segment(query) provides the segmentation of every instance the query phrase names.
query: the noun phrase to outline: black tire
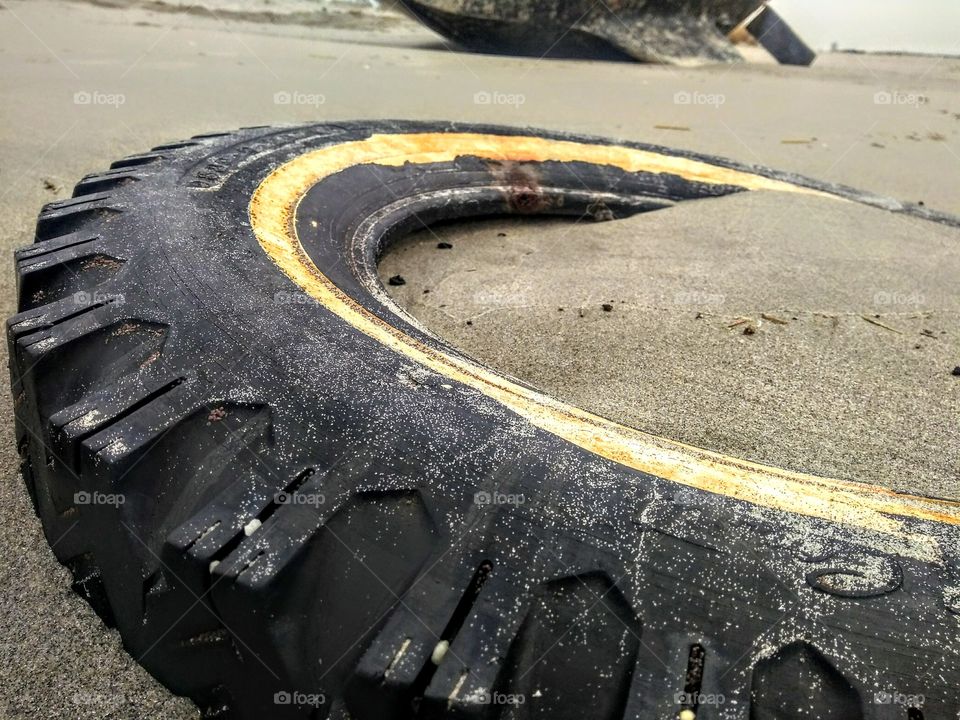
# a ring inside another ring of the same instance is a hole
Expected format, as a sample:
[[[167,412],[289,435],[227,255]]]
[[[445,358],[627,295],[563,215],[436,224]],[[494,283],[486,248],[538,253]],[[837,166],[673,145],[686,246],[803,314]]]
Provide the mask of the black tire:
[[[72,198],[43,208],[33,245],[16,254],[20,313],[7,323],[22,473],[53,550],[105,622],[115,624],[131,654],[175,693],[191,696],[209,716],[373,718],[439,717],[596,718],[957,718],[960,682],[960,504],[770,469],[654,439],[582,413],[473,363],[392,306],[376,279],[375,262],[388,241],[414,227],[449,217],[507,212],[561,212],[605,219],[754,188],[819,193],[957,226],[955,219],[835,186],[668,149],[514,129],[380,122],[248,129],[158,147],[81,180]],[[294,222],[304,253],[297,251],[285,222]],[[327,174],[316,185],[304,172],[318,166]]]

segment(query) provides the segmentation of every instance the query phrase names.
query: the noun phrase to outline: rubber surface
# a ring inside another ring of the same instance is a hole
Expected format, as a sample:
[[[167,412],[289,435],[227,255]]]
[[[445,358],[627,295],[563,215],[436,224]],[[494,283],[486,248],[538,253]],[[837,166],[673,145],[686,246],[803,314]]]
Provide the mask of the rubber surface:
[[[653,147],[503,128],[379,122],[248,129],[158,147],[79,182],[73,199],[47,205],[39,218],[35,245],[17,253],[20,313],[8,322],[13,390],[24,477],[55,553],[74,572],[74,586],[121,635],[130,652],[173,691],[193,697],[209,717],[475,718],[950,718],[960,713],[960,535],[959,504],[767,468],[644,435],[567,406],[467,359],[393,305],[376,279],[376,260],[391,240],[424,223],[474,215],[559,212],[605,220],[738,191],[813,192],[957,226],[956,218],[781,173]]]

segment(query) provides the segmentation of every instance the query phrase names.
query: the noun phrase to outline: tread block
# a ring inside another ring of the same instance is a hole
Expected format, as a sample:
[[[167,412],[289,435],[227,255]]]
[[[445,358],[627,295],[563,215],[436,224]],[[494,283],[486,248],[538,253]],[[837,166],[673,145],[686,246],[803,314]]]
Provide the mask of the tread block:
[[[820,651],[809,643],[797,641],[779,650],[771,656],[759,662],[754,669],[752,679],[752,700],[749,720],[800,720],[815,717],[821,720],[861,720],[864,716],[863,704],[858,692]]]
[[[502,565],[494,567],[461,631],[457,634],[444,661],[440,665],[425,692],[420,713],[426,718],[451,718],[476,719],[488,717],[496,693],[500,693],[496,699],[506,699],[506,694],[501,692],[500,680],[504,665],[503,658],[507,657],[534,599],[527,587],[529,580],[522,571],[511,571]],[[505,708],[517,710],[508,703]]]
[[[232,554],[247,537],[245,530],[254,519],[262,524],[265,513],[275,501],[277,490],[271,478],[264,478],[264,468],[254,467],[236,478],[186,521],[173,530],[166,538],[163,552],[165,564],[198,592],[204,592],[209,588],[215,568]],[[237,512],[237,508],[244,508],[242,513]]]
[[[212,139],[232,136],[238,134],[235,132],[231,132],[212,132],[202,133],[191,136],[191,140],[199,140]]]
[[[62,236],[54,237],[17,250],[14,255],[17,265],[24,261],[66,248],[94,242],[100,238],[99,233],[79,231]]]
[[[507,696],[522,697],[524,717],[581,720],[584,707],[591,708],[591,717],[600,720],[621,720],[626,706],[634,664],[640,642],[641,624],[626,599],[606,574],[597,572],[557,580],[541,585],[535,601],[511,650],[506,669],[507,682],[501,691]]]
[[[157,152],[155,151],[173,150],[203,145],[201,143],[189,140],[183,141],[176,141],[163,144],[151,148],[152,151]]]
[[[35,242],[43,241],[73,232],[83,230],[83,226],[95,219],[101,219],[106,216],[122,212],[122,208],[111,205],[111,199],[108,193],[102,193],[97,195],[71,199],[47,205],[41,212],[38,218],[35,236]]]
[[[263,451],[270,443],[271,411],[266,405],[221,402],[199,403],[189,385],[179,384],[167,390],[158,399],[82,442],[81,467],[85,472],[91,464],[108,465],[110,470],[104,474],[109,484],[103,490],[124,493],[122,513],[127,524],[141,529],[140,539],[157,553],[164,538],[212,497],[211,491],[231,482],[236,476],[225,477],[223,473],[235,459],[242,458],[245,465],[257,464],[257,453]],[[191,493],[184,492],[189,484],[193,488]]]
[[[133,167],[138,167],[159,162],[163,157],[160,153],[151,152],[149,153],[137,154],[115,161],[110,165],[110,169],[117,169]]]
[[[134,318],[119,318],[114,304],[95,308],[70,317],[61,324],[20,337],[17,341],[17,361],[23,370],[21,378],[25,388],[33,388],[41,421],[45,425],[48,418],[57,411],[76,403],[86,394],[125,375],[135,372],[162,350],[168,330],[167,326]]]
[[[8,338],[11,343],[11,357],[16,357],[16,348],[25,347],[40,340],[49,338],[52,329],[85,314],[113,304],[113,299],[108,296],[87,304],[77,303],[73,297],[51,303],[17,314],[7,320]],[[37,337],[28,337],[36,333]]]
[[[74,187],[73,197],[78,198],[88,196],[95,193],[110,192],[130,183],[142,180],[142,173],[124,168],[119,168],[115,170],[85,175]]]
[[[248,466],[268,447],[272,414],[267,406],[215,402],[212,409],[198,399],[189,383],[181,383],[108,427],[82,441],[80,456],[81,473],[91,491],[122,498],[121,503],[92,505],[88,511],[98,514],[99,526],[111,529],[97,538],[97,556],[110,558],[112,571],[104,577],[110,597],[128,597],[122,612],[117,610],[118,625],[140,638],[143,631],[144,601],[128,602],[131,584],[149,590],[147,580],[162,568],[160,557],[165,537],[238,476],[237,464]],[[128,547],[125,554],[116,556],[120,547]]]
[[[53,201],[45,204],[41,211],[41,215],[50,212],[79,206],[90,203],[106,200],[110,198],[110,193],[104,192],[79,197],[75,196],[61,200]]]
[[[478,560],[474,551],[442,554],[409,588],[360,659],[350,679],[347,691],[347,705],[358,720],[396,720],[407,717],[413,707],[420,717],[433,717],[436,680],[451,663],[457,665],[456,675],[459,680],[461,660],[476,659],[469,651],[470,637],[474,637],[475,617],[489,586],[496,592],[503,586],[495,581],[494,566],[489,560]],[[448,649],[439,665],[433,661],[440,642]],[[440,705],[446,708],[447,690]],[[487,663],[478,659],[477,666]]]
[[[260,660],[292,680],[293,687],[264,689],[263,707],[270,708],[274,690],[320,692],[326,687],[339,687],[349,677],[364,648],[436,549],[437,530],[418,492],[363,494],[354,497],[322,521],[317,510],[306,505],[288,505],[258,531],[264,537],[260,545],[247,541],[214,573],[228,575],[212,589],[214,604],[228,627],[241,631],[244,646],[270,649],[271,655],[260,655]],[[242,620],[253,606],[264,620],[256,627],[243,626]],[[244,651],[245,664],[258,663]]]
[[[87,396],[80,402],[56,413],[50,417],[50,441],[55,455],[67,462],[72,473],[80,473],[80,443],[86,438],[123,419],[137,410],[159,398],[187,380],[185,375],[174,376],[164,375],[156,377],[139,373],[122,377],[117,383],[98,390]]]
[[[39,257],[31,257],[18,262],[19,308],[27,310],[70,297],[80,307],[108,298],[121,299],[122,295],[96,291],[97,287],[113,277],[124,264],[125,260],[97,250],[94,244],[81,244],[55,251]]]

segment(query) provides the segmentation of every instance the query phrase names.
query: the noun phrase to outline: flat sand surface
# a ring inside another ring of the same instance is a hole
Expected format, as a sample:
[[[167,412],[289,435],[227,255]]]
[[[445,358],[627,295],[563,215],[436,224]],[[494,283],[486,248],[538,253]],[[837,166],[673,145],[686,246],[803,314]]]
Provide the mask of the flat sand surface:
[[[397,301],[429,328],[481,361],[581,407],[651,433],[747,459],[823,476],[877,483],[900,491],[960,499],[960,379],[950,374],[960,356],[960,293],[952,287],[960,276],[960,230],[832,200],[756,193],[682,203],[675,207],[608,223],[510,219],[432,228],[398,245],[379,266],[384,279],[400,274],[407,284],[389,289]]]
[[[959,363],[956,232],[860,208],[847,213],[813,203],[784,206],[759,195],[704,202],[607,224],[497,221],[437,229],[455,247],[441,251],[430,233],[408,241],[384,262],[411,280],[397,297],[432,328],[480,359],[583,406],[653,431],[783,466],[956,497],[958,380],[948,373]],[[960,59],[825,55],[810,70],[759,65],[691,69],[488,57],[450,53],[432,34],[401,22],[375,31],[243,21],[221,13],[128,11],[64,2],[5,0],[0,10],[0,239],[5,257],[0,289],[5,315],[15,311],[11,250],[28,243],[41,204],[66,196],[82,174],[106,168],[112,159],[192,134],[258,124],[371,117],[442,119],[536,126],[677,146],[807,174],[960,214]],[[0,568],[0,713],[5,717],[197,717],[191,702],[172,697],[140,668],[69,585],[68,572],[55,563],[19,479],[12,437],[0,444],[3,471],[0,540],[6,559]],[[77,93],[122,96],[123,103],[76,103]],[[757,325],[753,336],[730,324],[742,315]],[[0,401],[1,427],[12,428],[12,408]],[[276,102],[277,93],[313,99],[300,104]],[[866,314],[894,331],[861,319]],[[511,104],[482,100],[514,97]]]

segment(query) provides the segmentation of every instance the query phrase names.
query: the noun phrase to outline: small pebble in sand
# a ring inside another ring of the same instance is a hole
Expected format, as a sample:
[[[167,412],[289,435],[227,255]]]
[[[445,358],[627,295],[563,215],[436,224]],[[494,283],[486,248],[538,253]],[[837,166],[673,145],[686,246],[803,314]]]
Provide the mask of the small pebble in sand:
[[[438,242],[436,247],[439,249],[450,249],[453,247],[451,243],[440,241],[442,242]]]
[[[392,286],[401,286],[406,284],[405,280],[401,275],[396,275],[389,278],[388,284]]]
[[[752,326],[748,325],[744,328],[743,333],[745,335],[753,335],[756,333],[756,329]]]
[[[611,312],[613,309],[613,305],[612,305],[608,303],[605,303],[601,306],[604,312]]]
[[[497,235],[497,237],[506,237],[507,235],[507,233],[503,232],[498,232]]]
[[[956,366],[952,371],[951,375],[958,377],[960,377],[960,366]]]

